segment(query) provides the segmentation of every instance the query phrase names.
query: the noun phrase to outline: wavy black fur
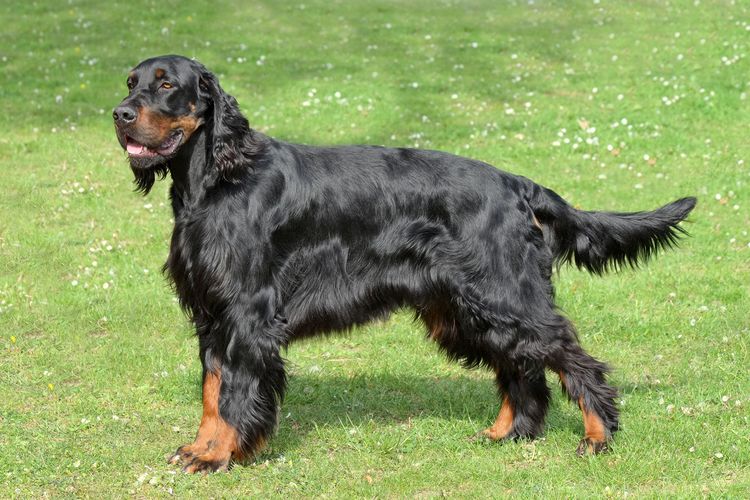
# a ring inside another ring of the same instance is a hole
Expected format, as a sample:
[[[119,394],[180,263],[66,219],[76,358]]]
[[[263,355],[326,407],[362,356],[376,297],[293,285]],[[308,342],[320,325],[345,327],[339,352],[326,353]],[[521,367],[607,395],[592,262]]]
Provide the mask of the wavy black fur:
[[[680,236],[688,234],[678,223],[684,220],[696,205],[696,199],[692,197],[682,198],[653,211],[624,213],[580,211],[573,208],[558,195],[549,189],[537,186],[529,200],[530,205],[538,219],[550,228],[543,232],[557,262],[574,262],[576,266],[597,274],[627,266],[636,267],[647,261],[661,249],[673,247]]]
[[[553,263],[570,261],[597,274],[625,264],[635,265],[672,244],[684,231],[677,225],[695,205],[695,198],[681,199],[656,211],[625,214],[577,211],[549,189],[481,162],[436,151],[359,146],[317,147],[284,143],[252,130],[232,97],[223,92],[216,78],[199,64],[175,55],[144,61],[135,71],[145,79],[156,67],[165,68],[205,123],[169,161],[136,171],[137,188],[147,193],[157,176],[168,169],[173,181],[171,196],[175,222],[166,270],[196,326],[204,368],[219,366],[222,374],[220,415],[239,431],[241,451],[252,454],[272,434],[287,381],[281,351],[292,340],[331,331],[346,330],[407,305],[428,325],[431,336],[450,357],[470,366],[483,365],[495,370],[499,390],[508,396],[516,412],[510,437],[540,435],[550,396],[544,377],[545,366],[564,375],[569,396],[600,416],[610,433],[618,427],[614,391],[605,381],[606,366],[586,354],[578,345],[573,327],[555,308],[551,278]],[[169,114],[171,103],[166,99],[158,108]]]

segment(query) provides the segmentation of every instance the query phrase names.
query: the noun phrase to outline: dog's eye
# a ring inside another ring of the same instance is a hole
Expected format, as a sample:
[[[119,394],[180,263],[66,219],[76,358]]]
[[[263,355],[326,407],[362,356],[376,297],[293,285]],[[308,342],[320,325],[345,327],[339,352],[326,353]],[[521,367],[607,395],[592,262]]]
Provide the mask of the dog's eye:
[[[128,80],[126,85],[129,90],[133,90],[133,89],[135,85],[133,81],[132,80]]]
[[[172,89],[173,87],[173,85],[171,83],[167,82],[163,82],[160,87],[161,88],[168,89]]]

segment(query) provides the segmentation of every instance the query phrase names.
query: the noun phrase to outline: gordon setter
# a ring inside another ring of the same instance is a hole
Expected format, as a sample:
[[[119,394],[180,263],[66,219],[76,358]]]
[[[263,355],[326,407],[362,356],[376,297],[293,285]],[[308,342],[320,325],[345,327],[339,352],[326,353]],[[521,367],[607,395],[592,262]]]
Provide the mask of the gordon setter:
[[[569,262],[596,274],[625,265],[635,266],[676,241],[684,231],[678,225],[696,205],[695,197],[683,198],[650,212],[620,213],[582,211],[573,208],[556,193],[523,177],[506,173],[482,162],[436,151],[368,146],[318,147],[281,142],[250,128],[235,99],[223,91],[216,78],[202,64],[184,57],[171,55],[144,60],[127,77],[129,94],[113,112],[117,137],[128,156],[138,190],[147,194],[156,180],[170,174],[174,228],[165,269],[196,329],[203,369],[203,414],[194,443],[180,447],[171,459],[189,472],[226,470],[231,461],[255,456],[265,445],[275,428],[287,381],[281,350],[293,340],[326,332],[347,330],[402,307],[412,307],[431,338],[449,357],[471,367],[482,365],[494,371],[502,402],[496,422],[479,434],[495,440],[537,437],[542,431],[551,393],[545,381],[545,367],[558,374],[565,394],[582,409],[585,434],[576,451],[580,454],[604,451],[619,423],[614,389],[605,382],[606,365],[587,354],[579,345],[573,325],[555,308],[551,276],[554,264]]]

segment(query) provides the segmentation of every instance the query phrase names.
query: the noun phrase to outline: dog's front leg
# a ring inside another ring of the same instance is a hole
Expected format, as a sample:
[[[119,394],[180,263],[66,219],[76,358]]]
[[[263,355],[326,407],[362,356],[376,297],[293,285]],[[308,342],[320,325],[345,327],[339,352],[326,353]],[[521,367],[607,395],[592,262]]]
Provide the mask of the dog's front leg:
[[[254,309],[258,304],[254,301],[244,307],[237,304],[226,310],[220,324],[210,335],[220,335],[225,340],[222,354],[214,354],[211,349],[202,349],[204,368],[203,393],[203,415],[196,439],[193,444],[181,447],[171,459],[172,463],[183,462],[185,472],[205,472],[229,469],[230,462],[252,457],[264,448],[276,426],[278,409],[284,394],[286,383],[286,375],[280,349],[287,341],[287,334],[284,323],[273,315],[268,308]]]

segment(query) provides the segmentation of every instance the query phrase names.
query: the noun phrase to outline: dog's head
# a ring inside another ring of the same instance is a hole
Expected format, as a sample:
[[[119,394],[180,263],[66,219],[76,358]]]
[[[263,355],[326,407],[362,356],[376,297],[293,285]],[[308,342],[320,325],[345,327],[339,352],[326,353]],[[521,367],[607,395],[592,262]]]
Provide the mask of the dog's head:
[[[204,126],[209,128],[211,147],[207,161],[211,162],[222,177],[231,180],[242,165],[247,165],[252,154],[249,149],[251,138],[248,122],[241,114],[234,98],[223,92],[215,76],[199,63],[181,56],[170,55],[147,59],[136,66],[127,77],[128,96],[112,111],[118,140],[126,151],[138,188],[146,194],[151,188],[157,175],[162,176],[166,175],[170,162],[189,141],[195,132]]]

